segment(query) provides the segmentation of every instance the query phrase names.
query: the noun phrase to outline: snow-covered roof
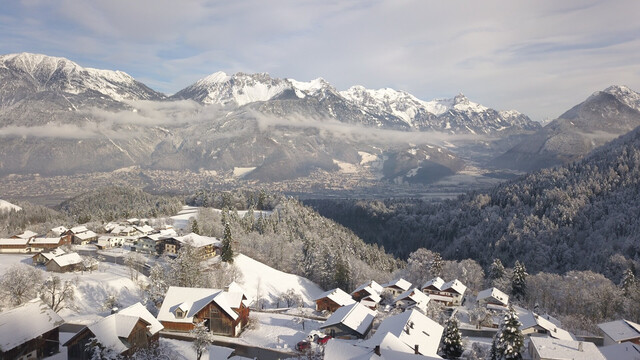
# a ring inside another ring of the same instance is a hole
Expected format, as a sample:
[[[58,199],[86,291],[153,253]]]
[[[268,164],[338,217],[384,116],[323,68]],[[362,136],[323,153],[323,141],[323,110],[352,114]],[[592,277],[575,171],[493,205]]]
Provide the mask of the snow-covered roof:
[[[89,230],[84,232],[75,234],[76,237],[82,240],[86,240],[92,238],[97,237],[97,234],[94,232]]]
[[[358,287],[351,293],[352,295],[359,292],[363,290],[365,290],[370,294],[374,293],[374,292],[378,294],[382,293],[383,289],[382,285],[379,284],[373,280],[370,280],[372,281],[363,284]]]
[[[110,222],[106,224],[105,223],[104,227],[103,227],[105,231],[109,232],[118,226],[119,226],[119,224],[114,222]]]
[[[140,220],[137,218],[129,218],[131,219],[127,219],[126,221],[131,224],[136,223],[138,223]]]
[[[442,285],[441,291],[451,292],[453,291],[458,294],[463,295],[467,288],[464,284],[462,284],[459,280],[455,279]]]
[[[167,237],[169,237],[177,235],[177,234],[174,228],[172,226],[171,228],[163,229],[160,230],[160,235]]]
[[[541,337],[530,337],[530,346],[534,346],[541,359],[569,359],[592,360],[606,360],[606,359],[592,342],[582,342],[571,340],[565,340]]]
[[[41,254],[45,259],[50,260],[54,258],[55,257],[63,255],[66,253],[65,251],[59,248],[56,248],[51,251],[47,252],[42,252]]]
[[[34,232],[29,230],[27,230],[21,234],[15,236],[21,239],[29,239],[34,237],[37,236],[37,233]]]
[[[415,345],[419,345],[419,350],[421,354],[431,356],[436,356],[438,348],[443,331],[443,327],[415,309],[412,309],[387,318],[382,321],[374,335],[363,343],[372,348],[381,344],[387,334],[391,334],[406,345],[404,349],[393,349],[400,351],[414,351]]]
[[[37,298],[15,308],[0,313],[0,351],[5,352],[54,329],[65,322],[60,316],[41,300]]]
[[[82,259],[80,255],[78,253],[72,252],[74,253],[69,253],[54,257],[50,260],[53,261],[61,267],[78,264],[82,263]]]
[[[337,288],[330,290],[323,293],[313,301],[316,301],[324,298],[328,298],[340,306],[344,306],[354,304],[355,302],[352,297],[340,288]]]
[[[163,329],[165,327],[139,302],[118,312],[118,314],[134,316],[138,316],[140,317],[150,324],[149,329],[150,334],[154,335]]]
[[[0,246],[5,245],[21,245],[26,246],[29,241],[29,239],[15,238],[3,238],[1,239],[0,240]]]
[[[77,227],[73,227],[69,230],[74,234],[76,234],[88,231],[89,230],[85,227],[87,226],[75,226]]]
[[[409,351],[400,351],[393,349],[400,344],[395,336],[391,335],[384,338],[384,342],[380,346],[380,355],[375,354],[374,348],[370,348],[355,342],[338,339],[332,339],[325,345],[324,352],[324,358],[334,360],[441,360],[441,356],[433,355],[427,356],[414,354],[413,350]],[[394,338],[396,342],[394,344]]]
[[[120,353],[129,350],[129,344],[125,343],[123,340],[129,337],[135,326],[140,320],[148,324],[148,322],[137,315],[128,315],[117,313],[108,316],[87,327],[91,332],[99,343],[105,347]],[[79,334],[83,332],[81,331],[64,344],[65,346]]]
[[[193,317],[209,303],[214,302],[228,315],[234,320],[238,319],[238,314],[232,308],[239,308],[242,302],[243,294],[228,292],[218,289],[177,287],[171,286],[168,290],[157,317],[158,321],[163,321],[193,323]],[[177,318],[174,311],[179,307],[187,314],[182,318]]]
[[[325,322],[320,328],[325,328],[336,325],[341,323],[359,334],[364,335],[370,327],[377,313],[378,312],[372,310],[365,306],[359,303],[355,303],[350,305],[341,307],[334,312]]]
[[[640,338],[640,325],[636,323],[626,320],[617,320],[609,322],[598,324],[598,327],[608,336],[614,341],[619,342],[633,339]]]
[[[621,342],[623,343],[600,347],[599,349],[603,356],[608,360],[636,360],[640,359],[640,345],[635,344],[630,342]]]
[[[401,278],[399,278],[382,285],[385,288],[396,287],[404,291],[408,290],[411,286],[412,284],[409,282]]]
[[[59,227],[52,228],[51,231],[53,233],[61,235],[69,230],[69,229],[64,226],[57,226]]]
[[[494,287],[488,289],[486,289],[479,292],[476,299],[478,301],[486,299],[491,298],[499,302],[504,305],[508,305],[509,296],[505,294],[505,293]]]
[[[443,279],[439,277],[436,277],[426,282],[421,288],[424,289],[432,286],[433,287],[439,290],[441,290],[443,285],[445,283]]]
[[[428,296],[418,289],[417,288],[413,288],[404,292],[394,299],[394,303],[403,300],[408,300],[412,301],[417,304],[427,304],[430,300],[429,296]]]
[[[51,238],[40,238],[36,237],[31,240],[30,244],[33,245],[54,245],[59,243],[60,242],[60,238],[59,237]]]
[[[214,237],[203,236],[193,233],[192,233],[179,237],[175,237],[173,238],[182,243],[191,242],[191,245],[195,247],[202,247],[210,245],[218,246],[222,245],[220,241]]]
[[[146,225],[140,226],[134,226],[134,228],[142,233],[147,233],[154,232],[155,230],[154,228],[150,226],[145,224]]]
[[[518,314],[519,319],[522,324],[521,331],[533,327],[538,326],[548,331],[550,336],[557,339],[566,340],[575,340],[573,336],[567,331],[559,327],[550,321],[539,315],[532,312],[528,312]]]

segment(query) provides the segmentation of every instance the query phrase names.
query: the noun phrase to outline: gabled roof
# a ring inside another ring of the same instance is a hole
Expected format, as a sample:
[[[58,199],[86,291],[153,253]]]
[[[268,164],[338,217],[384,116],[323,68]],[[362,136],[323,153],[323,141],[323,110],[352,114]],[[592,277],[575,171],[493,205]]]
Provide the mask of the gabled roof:
[[[113,350],[119,353],[122,353],[128,350],[130,346],[123,340],[129,337],[135,326],[141,320],[145,325],[150,326],[151,324],[138,315],[129,315],[120,313],[116,313],[108,316],[84,328],[66,342],[63,346],[66,346],[87,330],[91,332],[98,343],[105,347]]]
[[[142,233],[147,233],[154,232],[155,230],[154,228],[150,226],[145,224],[146,225],[140,226],[134,226],[135,229]]]
[[[37,298],[15,308],[0,313],[0,351],[5,352],[54,329],[62,325],[64,321],[60,316],[41,300]]]
[[[608,336],[614,341],[619,342],[633,339],[640,338],[640,325],[636,323],[626,320],[617,320],[609,322],[598,324],[598,327]]]
[[[441,290],[444,283],[445,283],[443,279],[439,277],[436,277],[426,282],[421,288],[422,289],[428,288],[429,287],[433,287],[438,290]]]
[[[150,324],[149,331],[151,335],[154,335],[163,329],[165,327],[139,302],[122,310],[118,314],[134,316],[138,316],[145,320],[146,322]]]
[[[505,293],[494,287],[488,289],[486,289],[479,292],[476,298],[477,302],[478,301],[490,298],[494,299],[499,302],[503,305],[507,306],[508,304],[509,296],[505,294]]]
[[[378,312],[374,311],[359,303],[355,303],[350,305],[341,307],[334,312],[325,322],[320,328],[325,328],[336,325],[342,324],[361,335],[365,335],[367,331],[370,327],[377,313]]]
[[[37,236],[37,233],[34,232],[29,230],[27,230],[21,234],[15,236],[18,238],[23,239],[29,239],[34,237]]]
[[[414,354],[413,350],[409,351],[403,351],[397,350],[394,348],[405,345],[394,336],[389,334],[380,345],[380,355],[375,354],[374,349],[351,341],[336,339],[329,340],[324,349],[324,358],[334,360],[441,360],[441,356],[433,355],[427,356]]]
[[[592,360],[607,360],[593,343],[584,341],[582,342],[571,340],[564,340],[542,337],[534,337],[530,337],[531,346],[534,346],[541,358],[546,359],[569,359]]]
[[[50,238],[41,237],[43,238],[37,237],[31,240],[29,244],[32,245],[52,245],[59,244],[62,238],[58,237]]]
[[[74,234],[76,234],[84,232],[89,231],[86,227],[87,226],[75,226],[77,227],[73,227],[69,230]]]
[[[387,334],[391,334],[396,337],[406,346],[404,350],[413,352],[415,345],[419,345],[419,350],[421,354],[431,356],[436,356],[438,348],[443,331],[443,327],[418,311],[414,309],[386,318],[382,322],[374,335],[363,343],[372,348],[382,343],[383,339]]]
[[[187,323],[192,323],[195,315],[211,302],[215,302],[226,314],[235,321],[239,316],[232,308],[240,308],[243,297],[243,294],[232,292],[228,292],[218,289],[196,288],[178,287],[170,286],[157,316],[158,321],[163,321]],[[183,318],[176,318],[175,311],[179,306],[187,315]]]
[[[450,292],[454,292],[458,294],[463,295],[467,288],[464,284],[462,284],[459,280],[455,279],[442,285],[441,291],[445,291]]]
[[[82,240],[84,240],[92,238],[97,237],[97,234],[94,232],[89,230],[87,231],[75,234],[76,237]]]
[[[575,340],[573,336],[567,331],[555,325],[555,324],[541,316],[532,312],[526,311],[528,312],[520,313],[518,315],[519,319],[522,324],[521,329],[522,330],[528,329],[532,327],[538,326],[548,331],[549,335],[553,338],[564,340]]]
[[[394,299],[394,303],[403,300],[408,300],[412,301],[417,304],[427,304],[430,300],[429,296],[428,296],[418,289],[417,288],[413,288],[404,292]]]
[[[373,280],[370,280],[372,281],[363,284],[358,287],[351,293],[352,295],[359,292],[363,290],[365,290],[370,294],[375,293],[379,294],[383,291],[383,287],[379,284]]]
[[[217,246],[221,246],[221,241],[220,241],[214,237],[208,237],[199,235],[194,233],[192,233],[179,237],[174,237],[174,239],[182,243],[191,242],[192,246],[197,247],[202,247],[210,245]]]
[[[340,288],[337,288],[330,290],[323,293],[313,301],[316,301],[324,298],[328,298],[337,304],[341,306],[351,305],[356,302],[352,297]]]
[[[72,265],[78,264],[82,263],[82,259],[80,255],[79,254],[74,252],[75,253],[69,253],[58,256],[53,257],[50,261],[51,261],[55,262],[58,266],[62,267]]]
[[[56,248],[51,251],[47,252],[42,252],[40,253],[45,259],[50,260],[54,258],[55,257],[63,255],[66,253],[65,251],[59,248]]]
[[[5,245],[19,245],[26,246],[29,241],[28,237],[27,239],[17,238],[3,238],[1,239],[0,240],[0,246]]]
[[[53,233],[60,234],[60,235],[68,231],[69,229],[64,226],[57,226],[59,227],[52,228],[51,231]]]
[[[384,288],[395,287],[396,287],[404,291],[408,290],[411,286],[411,283],[401,278],[399,278],[382,285]]]
[[[601,347],[599,349],[603,356],[608,360],[636,360],[640,359],[640,345],[635,344],[630,342],[622,342],[622,343]]]

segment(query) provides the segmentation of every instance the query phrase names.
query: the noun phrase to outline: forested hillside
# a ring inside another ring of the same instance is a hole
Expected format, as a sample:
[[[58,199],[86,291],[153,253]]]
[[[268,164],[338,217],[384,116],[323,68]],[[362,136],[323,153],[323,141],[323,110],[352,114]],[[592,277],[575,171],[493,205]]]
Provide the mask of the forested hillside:
[[[348,201],[338,204],[318,202],[312,203],[321,213],[344,224],[368,242],[382,245],[389,251],[403,258],[417,248],[424,247],[442,253],[444,258],[457,259],[474,258],[486,267],[495,256],[511,266],[518,258],[532,272],[542,271],[564,272],[570,270],[594,270],[616,280],[621,274],[620,269],[636,265],[640,259],[640,166],[640,129],[636,129],[592,153],[580,161],[556,168],[543,170],[500,185],[488,191],[467,193],[454,200],[433,204],[417,200],[407,201]]]

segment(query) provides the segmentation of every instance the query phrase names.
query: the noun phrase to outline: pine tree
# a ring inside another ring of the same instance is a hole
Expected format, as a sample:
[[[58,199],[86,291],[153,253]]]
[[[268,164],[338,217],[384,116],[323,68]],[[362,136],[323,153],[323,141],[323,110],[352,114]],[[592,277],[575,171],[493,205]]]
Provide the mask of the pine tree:
[[[524,337],[520,329],[522,325],[519,320],[517,315],[514,309],[511,306],[505,315],[502,322],[499,327],[498,331],[494,337],[491,349],[491,360],[518,360],[523,358],[521,353],[524,347]]]
[[[527,277],[526,269],[524,265],[518,261],[515,262],[513,275],[512,282],[512,296],[516,299],[521,300],[525,298],[526,292],[526,275]]]
[[[233,263],[233,256],[232,241],[233,241],[229,223],[227,222],[225,225],[224,233],[222,243],[222,247],[221,258],[223,262]]]
[[[631,268],[629,268],[624,272],[620,285],[620,286],[624,291],[624,295],[628,296],[632,288],[636,285],[636,281],[635,276]]]
[[[195,219],[194,218],[191,224],[191,232],[196,234],[200,235],[200,231],[197,220]]]
[[[441,342],[439,351],[440,355],[446,359],[454,359],[459,358],[462,354],[464,350],[462,342],[462,337],[461,333],[459,329],[459,322],[457,318],[453,317],[447,320]]]
[[[434,255],[430,265],[430,270],[432,278],[433,277],[438,277],[442,275],[442,271],[444,264],[443,260],[440,254],[436,252]]]
[[[499,279],[505,276],[506,272],[504,267],[500,259],[494,259],[492,264],[491,265],[489,274],[489,278],[490,280],[494,280]]]

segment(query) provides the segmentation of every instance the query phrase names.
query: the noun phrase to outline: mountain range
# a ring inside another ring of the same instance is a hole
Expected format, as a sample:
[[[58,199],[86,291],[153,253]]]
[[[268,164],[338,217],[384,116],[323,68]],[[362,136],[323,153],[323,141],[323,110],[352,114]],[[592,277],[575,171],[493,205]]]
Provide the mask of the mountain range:
[[[230,75],[217,71],[169,97],[155,91],[123,72],[85,68],[67,59],[35,54],[22,53],[0,56],[0,171],[0,175],[34,173],[53,175],[112,170],[133,166],[150,169],[212,171],[222,178],[240,178],[259,181],[279,181],[307,177],[319,171],[336,176],[362,176],[385,181],[430,183],[456,173],[469,165],[482,166],[492,157],[497,168],[519,168],[523,151],[535,137],[544,138],[561,118],[544,127],[515,110],[499,111],[473,102],[461,94],[449,99],[421,100],[406,92],[390,89],[371,90],[358,85],[341,92],[321,78],[306,82],[272,77],[267,73]],[[611,88],[603,92],[601,103],[618,99],[619,110],[633,102],[633,91],[613,96]],[[581,119],[588,123],[595,120],[584,115],[589,111],[574,108],[561,117],[565,121]],[[636,122],[635,115],[630,109],[624,125],[618,127],[621,132]],[[562,148],[549,147],[544,151],[561,153]],[[604,126],[610,139],[612,126]]]

